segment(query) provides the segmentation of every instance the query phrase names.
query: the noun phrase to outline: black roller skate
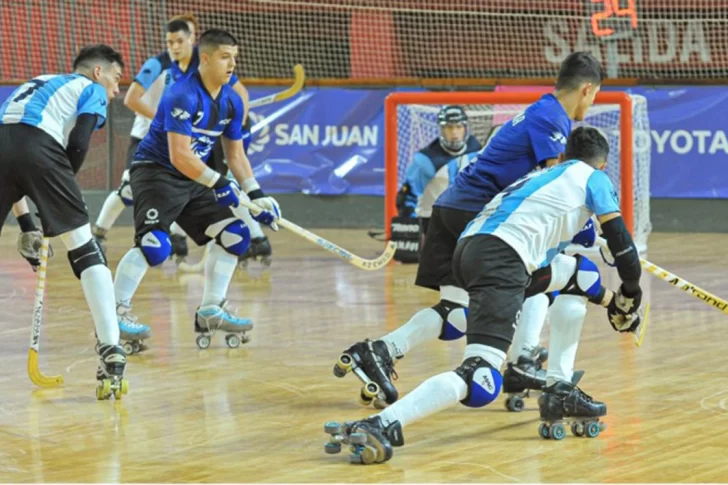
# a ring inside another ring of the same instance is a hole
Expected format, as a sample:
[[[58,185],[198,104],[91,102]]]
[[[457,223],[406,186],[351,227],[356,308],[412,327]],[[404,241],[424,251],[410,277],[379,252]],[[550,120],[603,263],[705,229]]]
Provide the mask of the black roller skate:
[[[398,391],[392,383],[398,377],[394,367],[394,363],[387,345],[384,341],[379,340],[375,341],[366,340],[355,344],[343,352],[334,366],[333,372],[336,377],[343,378],[348,372],[353,372],[364,385],[360,391],[360,403],[366,406],[373,403],[375,408],[382,409],[398,400]]]
[[[199,334],[196,339],[196,343],[200,349],[206,349],[210,346],[212,336],[218,331],[222,331],[226,333],[225,340],[229,348],[235,348],[239,347],[241,343],[248,343],[251,339],[247,332],[253,329],[253,322],[249,319],[237,317],[232,309],[227,306],[227,300],[223,300],[220,305],[207,305],[198,308],[196,313],[194,326],[195,332]]]
[[[128,394],[129,382],[123,378],[126,365],[126,355],[122,347],[117,345],[100,344],[99,349],[100,361],[97,369],[96,378],[98,382],[96,390],[96,395],[98,400],[106,400],[110,398],[112,394],[116,400],[120,400],[124,394]]]
[[[354,464],[367,464],[383,463],[391,459],[393,455],[393,447],[404,446],[404,441],[401,424],[397,420],[384,428],[381,419],[377,416],[373,416],[363,420],[343,423],[329,422],[325,424],[324,431],[331,436],[324,448],[327,454],[337,454],[341,452],[342,443],[350,446],[351,455],[350,462]]]
[[[530,397],[531,391],[541,391],[546,382],[546,371],[541,365],[547,361],[548,353],[545,348],[538,346],[533,349],[530,357],[523,356],[519,356],[516,364],[508,363],[507,368],[503,376],[503,392],[508,395],[505,401],[505,406],[507,410],[514,412],[519,412],[523,410],[525,406],[524,398]]]
[[[94,225],[92,229],[92,234],[96,241],[106,254],[107,248],[107,234],[108,230],[98,226]]]
[[[189,253],[187,242],[187,237],[183,235],[171,234],[170,237],[171,246],[172,250],[171,251],[170,258],[173,258],[175,263],[178,264],[184,261]]]
[[[247,267],[250,260],[259,260],[264,267],[270,267],[272,260],[272,248],[268,238],[266,237],[252,238],[250,244],[244,255],[239,257],[239,267],[243,269]]]
[[[544,388],[543,392],[539,399],[539,406],[541,421],[539,428],[539,435],[545,439],[562,440],[566,435],[565,424],[570,424],[572,435],[579,437],[585,436],[591,438],[597,437],[606,427],[605,423],[599,421],[599,418],[605,416],[607,412],[606,404],[595,400],[575,385],[581,376],[576,374],[572,382],[560,381],[551,386]]]

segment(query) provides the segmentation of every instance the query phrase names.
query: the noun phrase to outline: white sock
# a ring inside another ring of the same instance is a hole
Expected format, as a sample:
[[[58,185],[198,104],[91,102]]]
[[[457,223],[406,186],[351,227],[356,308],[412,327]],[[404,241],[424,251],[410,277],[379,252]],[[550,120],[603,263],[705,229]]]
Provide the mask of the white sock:
[[[573,375],[575,359],[580,336],[587,310],[587,298],[574,295],[559,295],[550,309],[549,359],[547,373],[547,385],[552,385],[557,381],[571,381]]]
[[[187,235],[183,229],[175,222],[173,223],[172,223],[170,227],[170,231],[172,234],[187,237]]]
[[[94,321],[98,339],[102,344],[119,345],[120,334],[114,298],[114,286],[111,273],[108,267],[99,264],[89,267],[81,273],[81,284]]]
[[[552,272],[551,281],[545,292],[546,293],[563,289],[576,271],[576,259],[575,257],[562,254],[557,254],[551,262],[551,270]]]
[[[540,336],[548,312],[549,304],[549,298],[544,294],[537,294],[525,300],[510,349],[510,356],[509,361],[513,363],[517,362],[519,356],[531,357],[533,349],[539,344]]]
[[[107,196],[96,222],[96,226],[108,230],[112,227],[124,209],[125,206],[121,198],[115,190]]]
[[[443,320],[437,312],[431,308],[421,310],[412,316],[406,323],[382,338],[387,345],[392,357],[402,357],[413,348],[423,343],[439,338],[442,331]],[[467,307],[468,303],[468,295],[465,290],[452,286],[441,287],[441,299],[455,302]]]
[[[246,224],[249,228],[251,236],[251,238],[261,238],[265,237],[265,235],[260,224],[256,221],[251,218],[251,224],[250,222],[249,226],[246,221]]]
[[[203,297],[201,306],[212,305],[219,305],[224,300],[238,261],[237,257],[229,253],[217,243],[212,245],[205,263],[205,283]]]
[[[140,248],[134,247],[128,251],[120,261],[116,270],[116,276],[114,282],[114,290],[116,302],[130,305],[131,300],[147,271],[149,266]]]
[[[429,378],[411,392],[381,412],[379,416],[385,426],[395,421],[399,421],[403,427],[457,404],[467,396],[468,386],[455,372],[451,371]]]

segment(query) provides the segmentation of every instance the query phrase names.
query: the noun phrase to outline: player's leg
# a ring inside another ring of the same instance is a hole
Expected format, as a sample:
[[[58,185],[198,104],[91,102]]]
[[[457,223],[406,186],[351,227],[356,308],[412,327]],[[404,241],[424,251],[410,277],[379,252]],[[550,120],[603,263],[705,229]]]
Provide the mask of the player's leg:
[[[200,347],[205,348],[210,345],[210,336],[218,330],[227,332],[226,341],[229,347],[235,347],[248,340],[246,333],[253,329],[253,322],[248,319],[237,317],[227,304],[227,292],[240,255],[244,254],[250,242],[250,231],[243,222],[234,216],[229,208],[218,205],[212,192],[205,187],[197,185],[191,189],[191,199],[177,219],[179,224],[196,244],[202,246],[214,240],[206,260],[204,273],[205,281],[203,296],[195,317],[195,331],[200,334],[197,341]]]
[[[34,202],[38,209],[45,237],[60,237],[67,249],[69,262],[75,276],[79,279],[95,325],[97,337],[100,344],[100,362],[97,372],[97,380],[109,378],[116,380],[123,378],[126,362],[126,354],[119,345],[119,330],[115,312],[113,282],[103,251],[92,235],[86,207],[69,161],[59,145],[35,128],[18,125],[17,138],[26,142],[17,146],[15,152],[24,162],[25,167],[22,173],[22,189]]]
[[[360,399],[363,404],[372,402],[379,407],[396,402],[398,393],[391,380],[397,376],[393,369],[395,361],[402,358],[409,350],[425,342],[438,339],[449,341],[458,339],[464,335],[468,300],[467,292],[455,284],[452,274],[452,256],[461,233],[475,214],[435,207],[431,216],[418,267],[416,282],[418,286],[440,291],[440,301],[432,307],[421,310],[413,315],[406,323],[390,333],[375,341],[367,340],[356,343],[344,351],[334,369],[335,376],[343,377],[348,369],[353,371],[365,385],[360,389]]]
[[[121,259],[116,269],[114,285],[117,310],[123,340],[136,352],[144,349],[143,341],[150,337],[150,328],[139,323],[136,316],[132,312],[132,299],[144,276],[149,268],[163,264],[171,253],[170,226],[189,199],[189,183],[160,166],[149,164],[132,168],[131,174],[131,185],[135,194],[134,212],[135,234],[135,244]]]
[[[137,147],[141,140],[132,136],[127,151],[126,167],[123,173],[120,185],[117,189],[108,195],[103,205],[96,222],[93,227],[92,232],[97,241],[105,248],[107,233],[119,217],[125,207],[130,207],[133,202],[133,197],[130,184],[129,172]]]
[[[363,420],[345,424],[343,431],[349,440],[354,432],[366,435],[366,444],[373,449],[361,456],[364,463],[380,463],[392,458],[392,447],[405,444],[401,428],[459,403],[478,408],[488,405],[496,399],[502,386],[502,377],[499,371],[505,360],[522,304],[528,279],[528,274],[518,254],[501,240],[488,236],[477,236],[464,241],[459,245],[454,256],[454,266],[460,285],[468,288],[470,303],[467,318],[467,343],[462,364],[457,369],[429,378],[414,390],[378,414]]]

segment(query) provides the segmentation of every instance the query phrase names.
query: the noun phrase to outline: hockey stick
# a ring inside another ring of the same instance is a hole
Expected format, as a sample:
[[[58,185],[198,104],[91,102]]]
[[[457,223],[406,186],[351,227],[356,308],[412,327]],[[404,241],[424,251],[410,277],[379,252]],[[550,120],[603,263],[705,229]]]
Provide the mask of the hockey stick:
[[[209,252],[211,245],[215,242],[211,241],[211,242],[205,245],[205,249],[199,262],[192,264],[190,264],[185,261],[181,261],[178,265],[179,270],[186,273],[199,272],[204,268],[205,262]]]
[[[279,225],[332,253],[356,267],[365,270],[370,271],[377,270],[383,267],[393,258],[396,248],[396,243],[389,241],[384,252],[378,257],[374,259],[368,259],[362,258],[319,236],[283,218],[279,218],[276,222]],[[248,208],[252,212],[257,213],[261,212],[261,208],[254,204],[245,200],[241,199],[239,207],[232,209],[237,216],[242,218],[239,211],[244,207]]]
[[[28,374],[31,381],[36,385],[44,388],[57,387],[63,385],[64,380],[62,376],[46,376],[40,371],[38,361],[38,356],[40,344],[40,329],[42,321],[44,295],[49,247],[49,239],[43,236],[40,254],[40,266],[38,270],[34,302],[32,326],[30,340],[30,346],[28,354]]]
[[[294,82],[292,86],[282,91],[253,100],[249,102],[249,108],[254,108],[263,106],[277,102],[287,100],[300,92],[303,87],[305,76],[304,70],[302,65],[298,64],[293,67],[294,75]]]

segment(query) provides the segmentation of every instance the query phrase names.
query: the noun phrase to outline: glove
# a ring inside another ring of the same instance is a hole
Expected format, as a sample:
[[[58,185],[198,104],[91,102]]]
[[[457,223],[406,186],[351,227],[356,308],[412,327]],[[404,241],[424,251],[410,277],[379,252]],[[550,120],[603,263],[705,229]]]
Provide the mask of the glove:
[[[586,248],[593,247],[596,241],[597,233],[594,225],[594,221],[590,218],[580,232],[576,234],[572,240],[573,244],[581,245]]]
[[[213,187],[214,192],[217,203],[225,207],[236,207],[240,204],[239,190],[236,184],[232,184],[228,178],[220,177]]]
[[[41,231],[35,230],[36,231],[22,232],[18,234],[17,243],[17,248],[21,256],[27,260],[34,272],[37,272],[40,265],[40,251],[42,244],[43,235]],[[48,257],[50,258],[54,255],[52,247],[49,244],[49,253]]]
[[[413,194],[410,186],[408,182],[405,182],[398,192],[396,198],[396,207],[398,211],[398,217],[415,217],[415,209],[417,205],[417,196]]]
[[[640,323],[640,318],[637,312],[641,308],[642,290],[640,289],[633,295],[625,294],[621,285],[619,291],[615,293],[607,308],[607,312],[610,323],[615,330],[619,332],[632,332],[638,328]]]
[[[280,207],[275,199],[264,194],[254,177],[243,181],[242,188],[243,188],[253,204],[260,208],[260,211],[251,210],[251,216],[258,222],[267,225],[276,232],[278,227],[275,221],[281,217]]]

